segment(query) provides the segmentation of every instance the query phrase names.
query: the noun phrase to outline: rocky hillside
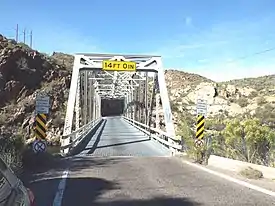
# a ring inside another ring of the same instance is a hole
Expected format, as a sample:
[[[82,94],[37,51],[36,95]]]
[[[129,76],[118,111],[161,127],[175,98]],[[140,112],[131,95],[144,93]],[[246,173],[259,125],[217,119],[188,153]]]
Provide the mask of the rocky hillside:
[[[63,63],[62,58],[55,59],[57,54],[52,55],[51,57],[33,50],[26,45],[21,43],[17,43],[13,40],[9,40],[0,34],[0,118],[0,135],[3,137],[9,137],[19,133],[27,138],[30,137],[32,125],[32,118],[34,114],[35,104],[35,98],[37,94],[43,92],[50,96],[51,102],[51,113],[48,118],[49,122],[48,126],[50,131],[48,134],[50,138],[58,138],[61,132],[61,128],[63,123],[65,103],[67,99],[71,72],[67,70],[71,62]]]
[[[51,57],[33,50],[26,45],[8,39],[0,35],[0,113],[1,117],[0,122],[0,135],[11,135],[20,132],[28,136],[28,130],[31,126],[31,117],[33,117],[35,96],[40,92],[47,93],[51,98],[52,109],[49,118],[49,138],[54,137],[58,139],[61,133],[70,79],[73,57],[67,54],[54,52]],[[176,126],[180,124],[183,117],[188,120],[188,124],[192,127],[195,120],[196,100],[198,96],[207,99],[209,107],[208,110],[208,119],[214,119],[218,117],[223,119],[246,115],[256,115],[271,114],[274,108],[275,100],[275,75],[256,78],[251,78],[226,82],[218,83],[201,76],[180,71],[173,70],[169,70],[165,73]],[[214,98],[215,92],[218,95]]]
[[[194,74],[187,73],[179,71],[170,70],[166,72],[166,80],[168,87],[173,112],[176,124],[178,124],[183,113],[193,116],[195,120],[196,108],[196,102],[198,97],[206,99],[208,103],[208,118],[212,119],[217,117],[230,118],[245,115],[257,115],[260,110],[267,108],[271,112],[275,105],[275,75],[259,77],[257,78],[250,78],[225,82],[217,83],[204,77]],[[214,96],[216,92],[218,96]]]

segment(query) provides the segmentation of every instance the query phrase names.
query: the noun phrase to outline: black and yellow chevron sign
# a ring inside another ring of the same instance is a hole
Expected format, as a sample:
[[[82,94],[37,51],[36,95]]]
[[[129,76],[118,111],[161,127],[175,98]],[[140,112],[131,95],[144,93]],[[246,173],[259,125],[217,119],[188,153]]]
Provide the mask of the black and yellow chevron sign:
[[[36,116],[35,127],[35,132],[37,139],[46,139],[46,131],[47,133],[46,122],[47,124],[46,115],[44,114],[39,114],[39,112]]]
[[[196,138],[199,139],[203,139],[204,135],[204,131],[205,119],[203,115],[198,115],[197,118],[196,134]]]

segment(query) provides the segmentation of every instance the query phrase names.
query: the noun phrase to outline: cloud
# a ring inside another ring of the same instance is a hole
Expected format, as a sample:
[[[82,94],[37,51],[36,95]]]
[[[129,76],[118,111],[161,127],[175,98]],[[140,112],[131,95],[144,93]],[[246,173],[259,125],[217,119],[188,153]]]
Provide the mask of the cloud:
[[[204,67],[196,67],[198,68],[190,67],[176,67],[174,68],[166,67],[166,69],[174,69],[186,72],[193,73],[200,75],[215,81],[218,82],[227,81],[235,79],[250,78],[268,75],[275,75],[275,70],[273,65],[275,65],[275,61],[274,60],[274,64],[269,64],[265,66],[263,65],[257,65],[249,67],[249,68],[240,64],[237,63],[216,65],[211,65]]]
[[[259,66],[252,66],[247,69],[247,67],[236,64],[229,64],[231,65],[226,65],[220,66],[215,69],[216,72],[208,72],[207,69],[199,71],[197,73],[208,78],[218,82],[222,81],[226,81],[234,79],[250,78],[268,75],[273,75],[275,74],[275,70],[273,65]]]
[[[189,49],[197,49],[207,47],[219,46],[227,43],[227,41],[213,41],[211,42],[207,42],[195,44],[183,45],[179,45],[178,48],[183,51]]]
[[[186,16],[185,21],[186,26],[191,26],[192,24],[192,18],[191,17],[187,17]]]
[[[215,81],[226,81],[234,79],[238,79],[255,77],[269,75],[275,75],[275,58],[271,58],[275,52],[268,56],[262,57],[258,56],[258,57],[254,56],[254,61],[242,61],[244,60],[230,62],[230,63],[223,62],[213,63],[206,61],[202,64],[197,64],[197,66],[191,67],[184,67],[178,69],[187,72],[196,73],[200,75],[204,76]]]
[[[198,62],[203,63],[210,61],[207,59],[199,59]]]
[[[186,55],[190,54],[190,52],[192,53],[202,49],[208,48],[212,48],[226,44],[228,43],[225,41],[214,41],[210,42],[206,42],[190,44],[183,44],[166,46],[162,48],[161,48],[157,51],[152,53],[158,54],[164,57],[165,58],[173,58],[186,57]],[[201,59],[205,59],[207,58],[203,58]]]
[[[101,52],[99,47],[96,45],[99,45],[96,39],[92,37],[84,35],[75,29],[68,26],[62,25],[55,25],[51,24],[51,26],[47,26],[47,24],[42,27],[39,25],[33,25],[33,44],[34,48],[38,48],[42,52],[50,53],[54,51],[59,51],[72,54],[80,52],[87,53],[94,53]]]
[[[202,74],[202,75],[218,81],[228,80],[234,78],[242,78],[247,76],[252,77],[275,73],[275,62],[274,60],[275,52],[271,52],[255,56],[254,53],[265,50],[272,46],[269,42],[275,42],[275,37],[271,35],[274,34],[275,30],[272,26],[275,18],[275,15],[271,16],[253,17],[237,21],[225,22],[220,22],[213,24],[208,23],[208,25],[204,23],[204,29],[192,27],[189,32],[175,35],[173,40],[163,44],[164,46],[159,49],[157,53],[163,56],[166,67],[185,68],[181,70]],[[248,56],[248,58],[243,59],[240,57],[245,57]],[[231,60],[233,63],[229,64],[227,63]]]

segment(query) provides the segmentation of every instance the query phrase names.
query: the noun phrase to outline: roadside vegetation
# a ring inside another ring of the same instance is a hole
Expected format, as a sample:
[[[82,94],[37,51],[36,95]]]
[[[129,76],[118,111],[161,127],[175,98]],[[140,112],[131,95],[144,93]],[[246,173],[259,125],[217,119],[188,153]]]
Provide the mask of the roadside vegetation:
[[[39,93],[47,94],[51,100],[51,111],[48,117],[48,135],[47,139],[50,144],[58,147],[60,138],[64,122],[64,113],[68,96],[68,89],[70,85],[71,67],[73,56],[60,53],[56,53],[49,55],[34,50],[25,44],[8,38],[0,34],[0,157],[17,173],[21,173],[24,169],[37,166],[42,162],[36,159],[48,158],[53,151],[58,149],[48,147],[50,152],[38,155],[33,152],[31,144],[35,139],[33,132],[33,123],[32,119],[34,114],[35,106],[35,96]],[[48,160],[43,163],[49,163]]]
[[[197,149],[194,144],[194,138],[195,134],[190,125],[194,125],[193,128],[195,128],[195,123],[189,118],[182,116],[179,131],[179,135],[183,137],[186,145],[189,156],[196,159],[201,151],[207,151],[212,154],[224,157],[247,162],[266,166],[275,167],[275,123],[275,106],[270,104],[262,108],[257,109],[254,115],[246,114],[238,117],[226,118],[222,117],[213,119],[206,119],[206,128],[205,139],[206,143],[203,148]]]
[[[24,144],[23,136],[21,135],[16,135],[12,137],[0,137],[0,158],[2,158],[14,172],[18,174],[22,172],[23,166],[23,154],[26,147],[25,142]]]
[[[59,151],[56,147],[48,147],[46,152],[40,153],[34,153],[32,149],[32,144],[26,144],[25,140],[23,135],[17,134],[17,135],[6,137],[0,137],[0,156],[15,173],[15,174],[19,176],[23,174],[24,172],[29,170],[34,171],[40,168],[52,166],[55,162],[59,156],[57,155]]]

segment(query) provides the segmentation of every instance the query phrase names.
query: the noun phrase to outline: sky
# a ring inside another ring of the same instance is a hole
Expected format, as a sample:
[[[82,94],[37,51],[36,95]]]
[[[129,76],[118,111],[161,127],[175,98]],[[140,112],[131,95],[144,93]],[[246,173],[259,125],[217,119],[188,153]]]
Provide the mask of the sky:
[[[275,0],[269,0],[151,0],[139,0],[135,1],[117,0],[80,0],[76,1],[52,0],[43,1],[39,0],[1,0],[0,25],[0,33],[10,38],[15,38],[15,28],[18,23],[20,34],[20,40],[23,41],[23,28],[27,31],[26,40],[29,44],[29,31],[33,30],[33,47],[38,50],[50,54],[54,51],[74,54],[78,52],[95,53],[146,54],[153,55],[161,55],[165,69],[176,69],[187,72],[196,73],[217,81],[223,81],[232,79],[264,75],[275,74],[275,36]],[[269,50],[267,53],[262,51]]]

